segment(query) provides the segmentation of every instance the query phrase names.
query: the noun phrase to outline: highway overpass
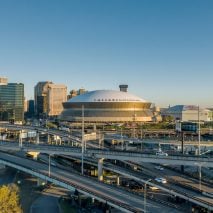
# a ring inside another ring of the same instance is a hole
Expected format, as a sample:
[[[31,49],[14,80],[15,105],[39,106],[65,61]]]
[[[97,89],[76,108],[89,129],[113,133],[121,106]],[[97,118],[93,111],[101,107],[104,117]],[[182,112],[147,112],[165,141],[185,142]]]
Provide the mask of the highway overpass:
[[[150,154],[143,153],[139,152],[121,151],[112,150],[100,149],[87,148],[84,152],[84,157],[91,157],[99,159],[111,159],[124,161],[141,162],[145,162],[162,164],[177,165],[184,165],[191,166],[202,165],[202,167],[213,167],[213,158],[209,157],[190,155],[181,155],[165,156],[161,156]],[[82,156],[82,149],[78,147],[64,146],[49,145],[41,144],[36,144],[26,143],[20,144],[16,142],[4,142],[0,141],[0,149],[5,150],[22,150],[28,152],[37,152],[50,154],[65,155],[78,156]]]
[[[121,189],[122,188],[111,186],[95,180],[86,176],[80,175],[76,173],[70,173],[69,171],[65,170],[52,166],[50,177],[48,174],[48,165],[35,161],[24,158],[19,157],[1,152],[0,159],[0,163],[27,173],[37,177],[44,180],[51,182],[62,187],[72,191],[76,189],[80,192],[84,194],[94,198],[100,201],[106,203],[106,201],[109,205],[121,210],[123,212],[143,212],[144,207],[143,204],[143,197],[140,196]],[[162,205],[151,201],[147,199],[147,210],[151,212],[162,213]],[[164,206],[164,212],[167,213],[172,212],[176,213],[180,211],[178,211],[173,209],[169,207]]]
[[[151,181],[153,182],[148,182],[147,185],[150,185],[158,188],[172,195],[177,196],[203,207],[204,207],[210,210],[213,210],[213,198],[211,198],[207,197],[197,190],[197,191],[182,187],[178,186],[174,181],[169,180],[169,183],[165,184],[161,184]],[[147,179],[148,179],[152,178],[147,174],[145,176],[140,173],[142,172],[135,171],[119,166],[106,162],[104,162],[103,167],[104,169],[115,172],[116,173],[125,177],[130,177],[128,178],[133,179],[139,182],[146,183]],[[85,159],[84,162],[91,165],[95,166],[99,165],[96,159]],[[79,158],[73,158],[73,157],[70,159],[81,159]]]

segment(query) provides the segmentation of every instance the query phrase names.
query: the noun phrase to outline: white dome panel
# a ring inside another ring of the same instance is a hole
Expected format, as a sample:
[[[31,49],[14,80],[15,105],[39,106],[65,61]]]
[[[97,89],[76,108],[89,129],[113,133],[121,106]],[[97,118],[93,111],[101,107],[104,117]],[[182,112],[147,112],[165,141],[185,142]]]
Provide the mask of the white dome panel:
[[[140,98],[127,92],[116,91],[110,90],[97,90],[89,92],[88,92],[84,94],[77,96],[68,100],[68,102],[72,103],[79,102],[147,102],[147,101]]]

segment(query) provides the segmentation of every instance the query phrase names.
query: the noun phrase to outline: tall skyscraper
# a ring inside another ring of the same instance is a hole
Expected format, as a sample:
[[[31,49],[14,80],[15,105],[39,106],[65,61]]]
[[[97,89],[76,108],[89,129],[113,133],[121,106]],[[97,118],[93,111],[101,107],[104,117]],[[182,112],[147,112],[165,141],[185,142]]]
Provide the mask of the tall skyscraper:
[[[24,119],[24,84],[20,83],[8,83],[6,82],[4,77],[4,79],[3,83],[0,84],[0,120],[2,121],[6,121],[17,122],[22,123]],[[2,82],[1,79],[0,82]]]
[[[37,84],[34,88],[34,92],[35,106],[35,112],[36,116],[40,117],[45,116],[47,116],[47,95],[48,85],[52,83],[53,82],[46,81],[44,82],[38,82]]]
[[[30,117],[33,117],[34,115],[34,100],[29,100],[28,103],[28,112]]]
[[[38,82],[36,86],[34,91],[35,93],[35,112],[38,117],[55,116],[59,115],[62,111],[63,109],[63,105],[61,104],[67,100],[67,88],[65,85],[61,85],[55,84],[51,82],[47,81],[44,82]]]
[[[47,102],[48,110],[47,108],[48,116],[56,116],[60,114],[63,110],[63,106],[62,103],[67,101],[67,87],[64,85],[53,84],[49,84],[48,88],[47,97]]]

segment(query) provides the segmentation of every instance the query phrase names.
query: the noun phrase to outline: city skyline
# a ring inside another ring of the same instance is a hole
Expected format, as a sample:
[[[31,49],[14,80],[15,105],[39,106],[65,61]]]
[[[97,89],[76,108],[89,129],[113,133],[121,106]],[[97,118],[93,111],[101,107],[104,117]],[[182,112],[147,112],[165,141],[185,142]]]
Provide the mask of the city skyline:
[[[72,89],[78,89],[82,87],[89,91],[105,89],[119,90],[119,84],[129,84],[128,91],[161,107],[179,104],[199,105],[203,107],[213,107],[213,102],[210,94],[213,89],[212,79],[213,75],[212,69],[213,47],[213,30],[212,26],[213,14],[213,1],[170,1],[166,0],[158,1],[97,1],[93,1],[40,1],[16,1],[0,2],[0,76],[6,76],[11,83],[21,82],[25,84],[25,95],[27,99],[34,98],[34,86],[40,81],[51,81],[57,84],[64,84],[68,87],[68,91]]]

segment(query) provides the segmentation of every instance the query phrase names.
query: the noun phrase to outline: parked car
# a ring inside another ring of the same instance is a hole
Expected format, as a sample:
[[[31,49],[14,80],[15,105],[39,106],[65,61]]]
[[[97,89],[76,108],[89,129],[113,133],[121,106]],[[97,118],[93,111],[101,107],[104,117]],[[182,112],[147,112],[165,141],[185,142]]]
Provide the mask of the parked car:
[[[167,180],[165,178],[159,177],[161,178],[155,178],[155,181],[159,183],[163,183],[163,184],[167,183]]]

